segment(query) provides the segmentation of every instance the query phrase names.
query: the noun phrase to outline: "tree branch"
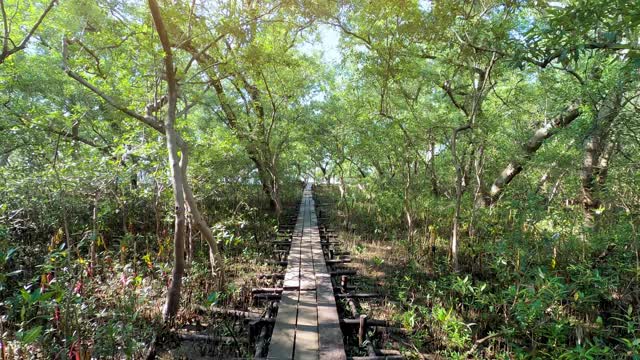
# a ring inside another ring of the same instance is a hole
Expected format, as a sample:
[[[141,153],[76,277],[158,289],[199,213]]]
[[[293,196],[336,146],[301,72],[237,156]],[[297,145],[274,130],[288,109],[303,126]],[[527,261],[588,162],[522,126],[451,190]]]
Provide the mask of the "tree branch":
[[[2,14],[3,23],[4,29],[4,35],[2,49],[2,54],[3,54],[7,53],[8,49],[9,35],[9,30],[6,12],[4,4],[4,0],[0,0],[0,7]]]
[[[454,106],[460,110],[464,113],[466,117],[469,117],[469,113],[467,109],[462,105],[458,103],[453,94],[450,83],[449,81],[445,81],[445,82],[441,87],[445,92],[452,102]]]
[[[506,187],[523,169],[524,163],[528,161],[542,145],[545,140],[556,134],[558,130],[566,127],[581,115],[580,105],[580,101],[576,101],[571,104],[562,112],[539,129],[522,145],[524,152],[524,157],[511,160],[494,181],[491,187],[489,195],[488,204],[492,204],[496,202]]]
[[[97,95],[110,105],[120,111],[127,115],[144,123],[158,131],[164,134],[164,125],[154,117],[150,116],[144,116],[128,108],[106,94],[81,76],[70,69],[67,64],[68,52],[67,45],[68,47],[68,39],[64,38],[63,41],[63,62],[62,67],[65,73],[70,77]]]
[[[89,139],[80,136],[74,132],[64,131],[56,129],[53,127],[48,125],[42,126],[43,125],[34,124],[32,120],[24,117],[19,114],[6,104],[2,105],[13,115],[25,126],[31,125],[40,130],[58,135],[58,136],[63,137],[69,140],[74,140],[97,149],[101,151],[106,154],[110,154],[110,146],[105,144],[106,145],[100,145]]]
[[[52,0],[45,9],[34,25],[20,43],[20,44],[10,49],[8,47],[8,42],[10,41],[9,34],[9,30],[4,7],[4,1],[0,0],[0,4],[2,8],[3,19],[4,27],[4,32],[3,49],[0,55],[0,65],[10,56],[21,50],[25,49],[28,42],[42,22],[46,16],[51,10],[56,3],[57,0]]]

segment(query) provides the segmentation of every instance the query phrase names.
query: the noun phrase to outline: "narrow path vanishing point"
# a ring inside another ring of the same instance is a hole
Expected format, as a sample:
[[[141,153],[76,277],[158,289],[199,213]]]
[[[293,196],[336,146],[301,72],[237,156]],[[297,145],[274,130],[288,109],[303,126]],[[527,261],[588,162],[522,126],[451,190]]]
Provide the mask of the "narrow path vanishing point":
[[[267,357],[269,359],[304,359],[345,360],[346,356],[330,273],[327,268],[318,229],[314,201],[312,197],[311,186],[307,185],[304,191],[288,257],[288,265],[285,275],[282,294]]]

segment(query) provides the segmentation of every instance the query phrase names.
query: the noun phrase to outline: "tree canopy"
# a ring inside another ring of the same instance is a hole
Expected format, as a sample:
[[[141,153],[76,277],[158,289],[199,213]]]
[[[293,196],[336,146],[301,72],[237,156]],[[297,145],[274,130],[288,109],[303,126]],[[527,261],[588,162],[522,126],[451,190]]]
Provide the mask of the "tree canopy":
[[[413,315],[410,356],[433,351],[450,358],[531,358],[639,357],[640,199],[640,2],[623,0],[500,1],[496,0],[291,1],[279,0],[132,1],[128,0],[0,0],[2,18],[0,68],[0,350],[7,341],[40,344],[47,356],[56,357],[91,337],[97,356],[117,356],[100,336],[99,295],[73,300],[74,287],[102,269],[104,278],[116,273],[155,288],[151,314],[176,322],[195,272],[208,282],[200,297],[233,292],[238,265],[263,256],[261,247],[300,196],[300,183],[313,182],[334,207],[333,221],[354,244],[381,241],[404,255],[399,260],[417,280],[392,277],[389,292],[403,323]],[[90,306],[93,328],[51,325],[39,320],[72,316]],[[135,358],[140,344],[126,343],[121,353]],[[205,242],[194,254],[196,232]]]

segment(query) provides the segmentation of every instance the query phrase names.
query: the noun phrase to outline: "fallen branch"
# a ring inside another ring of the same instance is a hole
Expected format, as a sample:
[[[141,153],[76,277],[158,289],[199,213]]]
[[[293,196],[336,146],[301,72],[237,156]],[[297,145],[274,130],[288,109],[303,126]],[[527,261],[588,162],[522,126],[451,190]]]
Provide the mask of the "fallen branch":
[[[477,350],[478,346],[487,341],[495,337],[502,335],[502,333],[496,333],[487,336],[483,338],[476,340],[473,346],[467,351],[463,357],[464,358],[468,358],[471,354]]]
[[[242,317],[252,319],[259,319],[261,316],[261,314],[247,311],[236,310],[232,309],[226,309],[212,306],[212,307],[207,308],[203,306],[197,305],[196,304],[195,308],[202,312],[210,312],[228,315],[233,315],[238,317]]]

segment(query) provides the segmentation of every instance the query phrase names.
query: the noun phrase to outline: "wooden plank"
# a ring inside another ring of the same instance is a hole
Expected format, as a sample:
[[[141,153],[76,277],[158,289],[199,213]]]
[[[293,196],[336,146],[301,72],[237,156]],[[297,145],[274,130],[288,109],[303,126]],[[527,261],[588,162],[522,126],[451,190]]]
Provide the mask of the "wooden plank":
[[[320,242],[319,234],[316,241],[314,241],[314,268],[316,280],[316,285],[318,308],[319,354],[320,352],[320,359],[337,360],[346,360],[346,353],[344,347],[343,335],[340,326],[339,317],[337,311],[331,276],[328,271]],[[316,219],[312,219],[312,223],[317,226]]]
[[[269,349],[267,359],[291,359],[293,356],[295,340],[298,301],[299,293],[296,291],[283,291],[277,314]]]
[[[283,288],[286,290],[290,290],[299,289],[300,285],[300,252],[301,248],[300,244],[298,240],[294,240],[291,246],[289,254],[287,260],[288,264],[283,284]]]
[[[307,264],[303,264],[301,268],[301,273],[299,286],[300,290],[315,290],[316,288],[315,274],[313,272],[313,266],[312,262]]]
[[[319,344],[317,304],[315,291],[300,291],[298,307],[298,317],[297,321],[294,359],[319,359]]]
[[[330,273],[327,267],[321,243],[314,203],[309,185],[304,192],[292,238],[282,296],[269,350],[269,359],[312,359],[345,360],[346,356]]]
[[[300,236],[302,236],[304,216],[304,209],[302,206],[299,210],[298,217],[294,228],[290,250],[287,260],[288,264],[283,283],[283,288],[286,290],[292,290],[299,289],[300,283],[300,259],[301,241]]]
[[[341,360],[346,359],[346,354],[344,348],[343,336],[340,328],[339,317],[337,312],[336,305],[330,278],[328,274],[316,275],[320,280],[317,286],[318,314],[319,349],[320,359]]]
[[[303,244],[301,253],[300,276],[300,290],[314,290],[316,286],[314,268],[314,264],[312,248],[310,241]]]
[[[327,275],[328,273],[328,269],[325,264],[323,260],[323,254],[321,249],[314,249],[314,259],[319,259],[319,261],[314,261],[314,270],[316,282],[316,288],[317,290],[318,282],[318,276],[321,275]]]
[[[341,360],[346,359],[346,354],[344,348],[343,336],[340,328],[339,317],[337,312],[335,300],[330,280],[330,277],[321,277],[320,284],[317,284],[318,314],[319,349],[320,359]]]
[[[293,232],[293,236],[296,237],[301,237],[303,233],[304,227],[304,215],[303,213],[304,209],[301,209],[300,214],[301,215],[297,218],[296,225]]]

